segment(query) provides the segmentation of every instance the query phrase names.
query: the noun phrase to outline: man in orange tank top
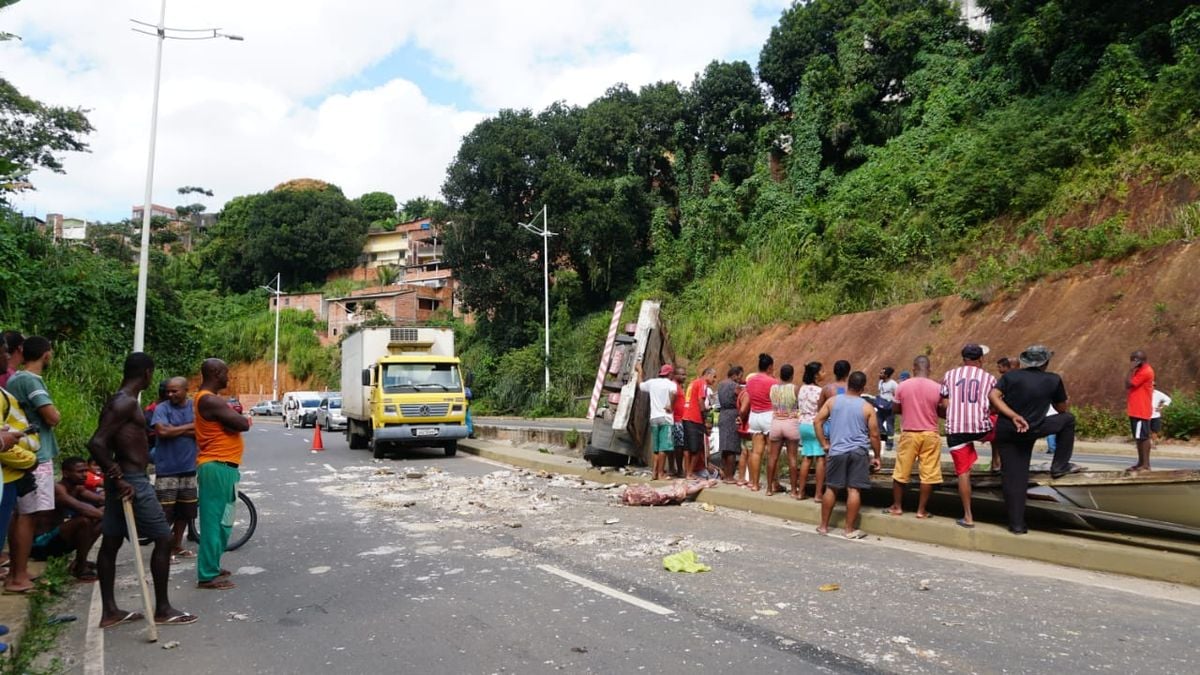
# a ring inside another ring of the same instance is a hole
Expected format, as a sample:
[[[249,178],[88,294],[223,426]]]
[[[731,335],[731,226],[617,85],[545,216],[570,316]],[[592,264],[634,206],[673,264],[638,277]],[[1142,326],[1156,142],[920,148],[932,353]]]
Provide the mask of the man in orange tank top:
[[[235,412],[218,394],[228,386],[229,368],[221,359],[209,358],[201,366],[202,384],[194,400],[195,412],[194,432],[198,450],[197,460],[198,504],[200,535],[197,560],[198,588],[217,590],[233,589],[236,585],[228,579],[230,572],[220,567],[221,557],[225,551],[231,531],[231,521],[225,515],[233,509],[244,448],[242,433],[250,429],[250,419]]]

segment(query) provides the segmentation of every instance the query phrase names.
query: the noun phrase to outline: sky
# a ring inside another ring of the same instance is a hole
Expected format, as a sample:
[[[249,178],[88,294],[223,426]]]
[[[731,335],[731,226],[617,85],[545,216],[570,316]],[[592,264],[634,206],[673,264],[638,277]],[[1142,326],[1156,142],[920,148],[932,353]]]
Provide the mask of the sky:
[[[214,198],[200,200],[214,212],[232,197],[265,191],[291,178],[311,177],[337,184],[351,198],[380,189],[400,199],[437,195],[461,139],[479,122],[503,108],[541,109],[556,100],[584,106],[618,81],[633,87],[669,80],[687,83],[711,61],[743,59],[756,66],[759,51],[789,0],[413,0],[387,2],[371,0],[168,0],[166,26],[182,28],[218,28],[246,39],[164,42],[153,200],[170,207],[195,201],[175,194],[180,185],[202,186],[214,190]],[[33,216],[54,213],[96,221],[122,220],[144,198],[156,38],[132,32],[131,18],[155,24],[161,4],[153,0],[23,0],[0,12],[0,30],[22,38],[0,43],[0,74],[26,94],[46,103],[87,109],[95,131],[86,138],[92,152],[64,155],[65,176],[38,170],[31,178],[36,189],[13,198],[16,208]]]

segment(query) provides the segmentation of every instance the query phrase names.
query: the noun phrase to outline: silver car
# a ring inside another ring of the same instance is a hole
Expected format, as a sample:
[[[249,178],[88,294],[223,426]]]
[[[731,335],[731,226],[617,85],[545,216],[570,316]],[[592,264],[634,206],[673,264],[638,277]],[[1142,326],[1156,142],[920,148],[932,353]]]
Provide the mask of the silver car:
[[[342,400],[339,394],[322,399],[316,413],[316,423],[323,429],[334,430],[346,428],[347,422],[342,410]]]

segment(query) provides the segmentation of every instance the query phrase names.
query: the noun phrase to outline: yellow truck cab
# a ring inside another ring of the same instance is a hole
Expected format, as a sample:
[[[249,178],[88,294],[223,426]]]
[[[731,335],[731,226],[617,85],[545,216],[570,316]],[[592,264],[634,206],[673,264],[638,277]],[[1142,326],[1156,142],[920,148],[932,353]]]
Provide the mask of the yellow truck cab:
[[[347,442],[352,449],[370,448],[375,458],[382,458],[389,449],[404,446],[442,447],[448,457],[456,454],[458,439],[467,437],[468,431],[465,423],[466,401],[459,360],[454,354],[454,335],[450,328],[364,328],[346,337],[342,344],[342,384],[343,412],[347,420]]]

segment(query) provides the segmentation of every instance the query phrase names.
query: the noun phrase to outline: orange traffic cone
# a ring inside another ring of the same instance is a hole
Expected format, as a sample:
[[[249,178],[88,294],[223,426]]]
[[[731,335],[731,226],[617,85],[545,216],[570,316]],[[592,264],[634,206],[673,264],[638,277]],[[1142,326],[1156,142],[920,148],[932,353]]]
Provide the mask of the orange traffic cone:
[[[320,424],[314,424],[314,435],[311,448],[312,452],[320,452],[324,450],[321,434]]]

